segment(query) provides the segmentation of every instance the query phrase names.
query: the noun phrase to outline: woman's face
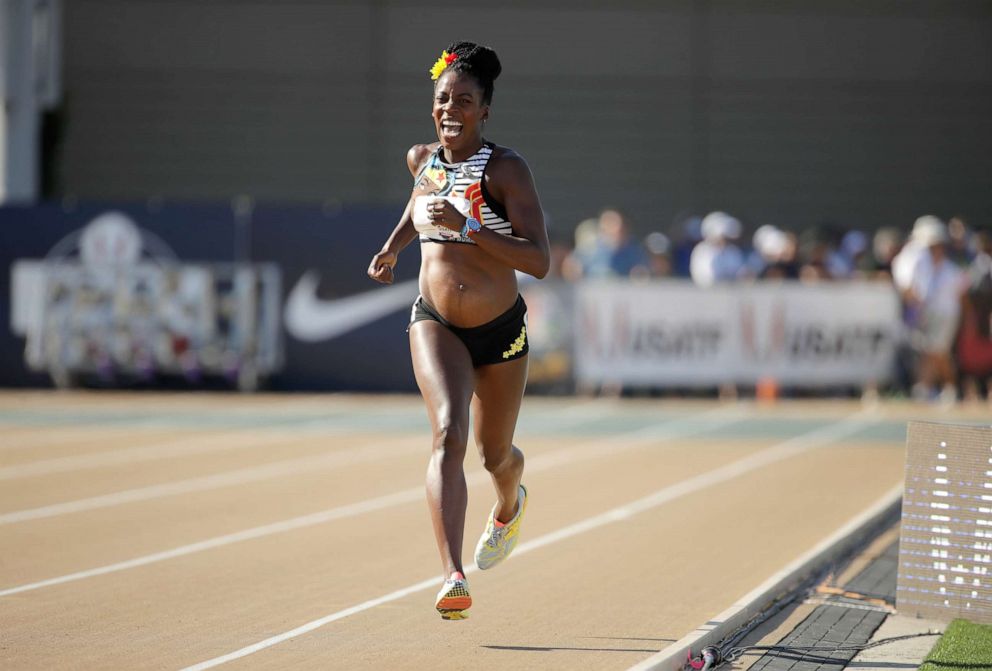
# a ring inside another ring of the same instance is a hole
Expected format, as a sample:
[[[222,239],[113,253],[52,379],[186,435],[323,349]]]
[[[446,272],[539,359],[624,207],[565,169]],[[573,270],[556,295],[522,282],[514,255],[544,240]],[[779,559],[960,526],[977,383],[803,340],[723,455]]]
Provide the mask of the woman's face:
[[[489,105],[483,102],[483,90],[475,79],[470,75],[449,70],[438,79],[435,86],[432,113],[438,138],[445,149],[457,154],[461,151],[475,151],[481,142],[483,125],[489,114]]]

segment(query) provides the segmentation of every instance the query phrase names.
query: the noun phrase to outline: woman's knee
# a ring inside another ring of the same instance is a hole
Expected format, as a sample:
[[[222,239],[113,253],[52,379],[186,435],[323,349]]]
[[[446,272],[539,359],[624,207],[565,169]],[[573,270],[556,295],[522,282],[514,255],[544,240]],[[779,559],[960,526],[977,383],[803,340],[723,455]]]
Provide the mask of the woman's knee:
[[[455,459],[460,461],[464,459],[467,443],[467,428],[460,422],[448,420],[435,423],[433,439],[433,452],[440,454],[443,460],[447,461]]]
[[[514,468],[522,468],[524,459],[523,453],[517,448],[511,444],[507,445],[501,445],[485,444],[480,442],[479,448],[484,468],[492,474],[498,474]]]

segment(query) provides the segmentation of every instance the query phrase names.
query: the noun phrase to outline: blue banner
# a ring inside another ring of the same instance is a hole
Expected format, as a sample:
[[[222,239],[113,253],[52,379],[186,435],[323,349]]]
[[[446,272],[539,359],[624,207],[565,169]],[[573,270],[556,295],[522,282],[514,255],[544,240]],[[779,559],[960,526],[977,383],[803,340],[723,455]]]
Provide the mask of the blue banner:
[[[419,245],[414,241],[400,256],[393,285],[387,287],[371,281],[366,273],[373,254],[379,250],[402,214],[402,208],[346,207],[331,212],[308,206],[262,205],[255,209],[252,220],[252,256],[259,261],[275,261],[281,269],[284,283],[283,320],[286,361],[282,374],[273,379],[272,386],[282,389],[342,389],[366,391],[416,391],[405,330],[411,307],[418,293],[416,283],[420,261]]]
[[[68,208],[57,205],[0,208],[0,384],[7,386],[42,386],[51,384],[156,385],[177,381],[195,387],[211,385],[298,390],[410,391],[415,389],[405,329],[415,296],[420,250],[415,242],[401,256],[394,285],[385,288],[366,277],[367,266],[402,214],[399,207],[345,207],[332,210],[318,206],[239,203],[236,208],[225,204],[86,204]]]

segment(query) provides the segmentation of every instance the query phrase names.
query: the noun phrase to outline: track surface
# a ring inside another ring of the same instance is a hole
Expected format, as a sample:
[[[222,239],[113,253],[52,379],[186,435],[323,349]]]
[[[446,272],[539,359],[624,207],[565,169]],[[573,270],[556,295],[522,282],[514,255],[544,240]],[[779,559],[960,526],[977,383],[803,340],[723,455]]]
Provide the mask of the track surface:
[[[431,440],[421,401],[416,397],[188,395],[0,392],[0,667],[13,669],[182,668],[225,661],[225,668],[293,669],[624,669],[658,651],[715,615],[902,482],[906,419],[982,422],[987,409],[939,410],[908,405],[863,406],[844,402],[788,402],[771,405],[527,398],[516,438],[529,459],[525,481],[532,495],[518,551],[505,565],[469,576],[475,605],[467,622],[443,622],[432,609],[440,573],[421,483]],[[466,563],[494,498],[487,476],[470,454]]]

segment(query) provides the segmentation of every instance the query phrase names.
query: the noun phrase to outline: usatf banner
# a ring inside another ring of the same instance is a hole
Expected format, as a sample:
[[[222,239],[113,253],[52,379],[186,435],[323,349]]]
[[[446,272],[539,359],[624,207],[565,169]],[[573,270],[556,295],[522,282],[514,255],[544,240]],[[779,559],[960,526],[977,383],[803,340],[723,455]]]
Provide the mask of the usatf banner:
[[[574,374],[581,385],[612,384],[655,387],[753,384],[766,377],[785,385],[812,387],[881,383],[891,379],[895,354],[901,335],[899,298],[886,283],[835,283],[816,285],[793,283],[746,284],[700,289],[691,283],[673,280],[639,284],[613,282],[589,283],[576,287]]]

